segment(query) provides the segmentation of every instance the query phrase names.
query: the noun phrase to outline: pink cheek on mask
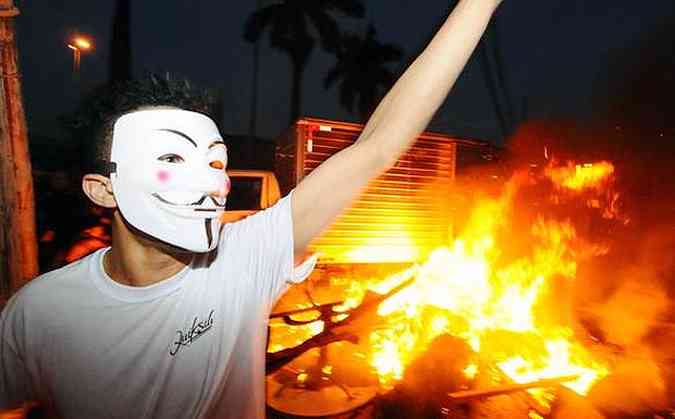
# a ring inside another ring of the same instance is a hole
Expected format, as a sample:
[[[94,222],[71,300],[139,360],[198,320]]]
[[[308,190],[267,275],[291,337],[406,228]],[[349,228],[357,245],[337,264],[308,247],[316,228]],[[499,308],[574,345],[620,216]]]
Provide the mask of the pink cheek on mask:
[[[227,179],[226,179],[224,184],[222,188],[221,187],[220,195],[224,197],[228,195],[231,189],[231,182],[229,178]]]
[[[163,170],[159,170],[156,175],[158,180],[162,183],[165,183],[169,181],[170,180],[170,176],[169,172]]]

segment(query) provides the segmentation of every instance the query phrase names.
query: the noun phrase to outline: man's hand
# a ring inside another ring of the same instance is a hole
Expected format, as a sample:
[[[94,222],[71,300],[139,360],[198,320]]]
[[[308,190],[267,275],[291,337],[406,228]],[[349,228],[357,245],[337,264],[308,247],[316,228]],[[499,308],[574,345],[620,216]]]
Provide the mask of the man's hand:
[[[442,103],[464,67],[501,0],[461,0],[428,46],[406,71],[379,105],[356,143],[330,158],[312,172],[299,184],[294,193],[292,203],[295,249],[296,254],[302,253],[311,240],[323,231],[372,179],[391,166],[404,151],[408,149],[426,127],[435,112]]]

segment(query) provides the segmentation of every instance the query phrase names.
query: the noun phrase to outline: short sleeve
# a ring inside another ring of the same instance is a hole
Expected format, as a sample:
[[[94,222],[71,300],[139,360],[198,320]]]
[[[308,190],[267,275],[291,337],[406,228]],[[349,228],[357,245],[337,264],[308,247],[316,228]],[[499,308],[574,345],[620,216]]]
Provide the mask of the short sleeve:
[[[238,264],[244,264],[244,268],[252,273],[257,295],[271,304],[283,293],[290,284],[300,282],[307,277],[313,268],[313,258],[295,268],[294,262],[293,222],[292,215],[292,192],[271,207],[255,214],[239,222],[229,225],[221,238],[221,250],[230,255],[233,263]]]
[[[20,350],[17,336],[21,336],[21,329],[23,324],[18,298],[13,298],[4,309],[0,318],[0,411],[18,407],[24,402],[33,399],[29,383],[29,374]]]

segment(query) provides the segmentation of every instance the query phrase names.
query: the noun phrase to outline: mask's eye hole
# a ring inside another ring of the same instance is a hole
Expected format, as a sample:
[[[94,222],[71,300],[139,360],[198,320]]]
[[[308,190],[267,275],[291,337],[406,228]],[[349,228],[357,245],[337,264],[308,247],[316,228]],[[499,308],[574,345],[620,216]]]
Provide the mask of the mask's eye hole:
[[[215,169],[221,170],[225,169],[223,168],[225,167],[223,162],[219,160],[215,160],[211,162],[210,161],[209,166]]]
[[[160,161],[170,163],[183,163],[184,159],[179,155],[171,153],[160,156],[158,159]]]

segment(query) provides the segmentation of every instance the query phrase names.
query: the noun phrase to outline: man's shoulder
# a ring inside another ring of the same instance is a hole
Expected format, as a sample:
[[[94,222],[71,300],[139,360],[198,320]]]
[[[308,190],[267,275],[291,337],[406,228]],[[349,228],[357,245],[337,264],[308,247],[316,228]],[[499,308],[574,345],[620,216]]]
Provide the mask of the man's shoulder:
[[[292,193],[282,198],[273,205],[248,216],[240,220],[225,224],[221,237],[225,240],[240,240],[243,238],[250,238],[254,240],[264,240],[270,236],[266,234],[273,228],[286,224],[292,225],[291,206],[291,199]]]
[[[90,269],[90,265],[96,256],[96,252],[84,258],[54,270],[42,274],[29,282],[18,291],[17,297],[28,301],[48,297],[53,297],[53,295],[80,285],[88,280]]]

